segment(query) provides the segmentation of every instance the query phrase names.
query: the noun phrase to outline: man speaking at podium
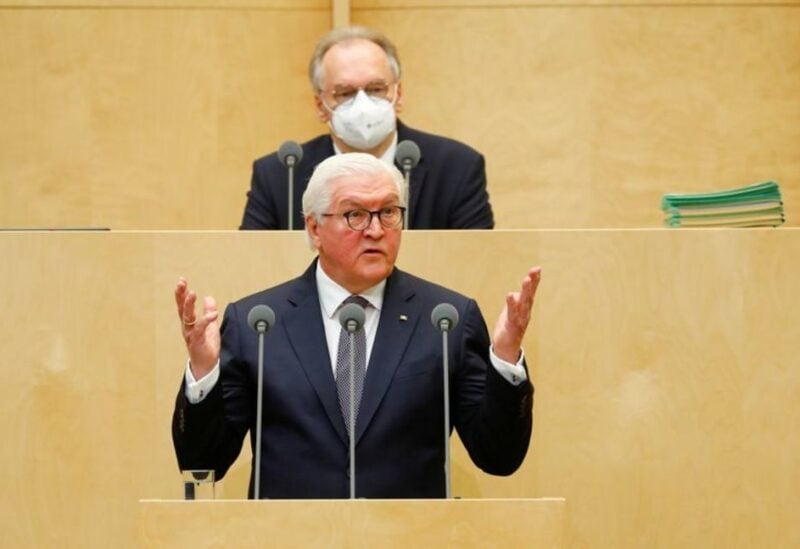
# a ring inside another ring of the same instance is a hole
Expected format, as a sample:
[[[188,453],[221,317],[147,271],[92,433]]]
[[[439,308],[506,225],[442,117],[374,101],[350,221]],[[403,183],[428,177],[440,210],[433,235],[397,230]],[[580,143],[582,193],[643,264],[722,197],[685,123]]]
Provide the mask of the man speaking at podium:
[[[176,284],[175,299],[189,358],[173,416],[173,438],[180,469],[213,469],[220,479],[239,454],[244,437],[250,430],[251,450],[255,452],[258,337],[247,321],[248,312],[257,304],[272,307],[277,320],[264,337],[263,406],[261,436],[260,498],[347,498],[349,481],[349,424],[342,400],[339,312],[343,301],[360,300],[366,312],[363,390],[355,396],[356,498],[433,498],[445,496],[442,335],[430,322],[432,308],[443,302],[453,304],[461,319],[449,333],[449,386],[451,422],[476,465],[490,474],[509,475],[519,467],[527,452],[531,435],[533,391],[521,349],[540,275],[539,267],[529,269],[518,292],[509,292],[490,341],[482,314],[473,300],[394,268],[400,245],[407,190],[401,172],[367,153],[336,154],[320,164],[312,176],[302,200],[307,239],[318,255],[304,274],[286,283],[241,299],[227,307],[220,331],[216,301],[206,296],[200,312],[195,310],[197,297],[183,278]],[[251,471],[249,494],[253,497],[255,471]]]
[[[303,229],[303,220],[299,210],[303,192],[310,176],[317,164],[332,155],[344,152],[366,152],[394,165],[399,143],[411,141],[419,148],[418,164],[410,172],[409,229],[491,229],[495,225],[487,191],[484,158],[477,151],[458,141],[412,129],[395,119],[403,105],[400,64],[395,47],[382,33],[363,27],[346,27],[333,30],[319,41],[312,56],[309,71],[317,115],[321,121],[329,126],[330,133],[319,136],[303,144],[301,157],[293,172],[292,213],[292,229]],[[277,152],[254,161],[251,184],[240,229],[286,229],[289,222],[289,189],[287,168]]]

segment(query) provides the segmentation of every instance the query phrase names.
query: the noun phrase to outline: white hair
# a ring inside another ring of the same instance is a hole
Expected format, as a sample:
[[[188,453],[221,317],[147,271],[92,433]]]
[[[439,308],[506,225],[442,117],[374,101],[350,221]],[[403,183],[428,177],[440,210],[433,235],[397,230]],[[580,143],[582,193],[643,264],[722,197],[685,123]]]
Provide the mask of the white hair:
[[[407,202],[408,190],[404,177],[396,167],[385,162],[368,153],[355,152],[332,155],[317,165],[310,179],[302,198],[302,210],[304,219],[311,215],[319,222],[322,218],[322,214],[327,212],[331,205],[332,195],[330,183],[338,178],[359,175],[368,175],[387,174],[396,186],[401,206],[406,206]],[[313,251],[315,248],[306,229],[306,239]]]
[[[314,92],[319,94],[322,90],[324,77],[322,63],[323,58],[329,49],[338,44],[358,40],[364,40],[372,42],[379,46],[386,54],[390,69],[395,79],[399,81],[401,70],[397,50],[391,41],[383,34],[377,30],[361,26],[349,26],[334,29],[320,39],[316,46],[309,63],[309,78]]]

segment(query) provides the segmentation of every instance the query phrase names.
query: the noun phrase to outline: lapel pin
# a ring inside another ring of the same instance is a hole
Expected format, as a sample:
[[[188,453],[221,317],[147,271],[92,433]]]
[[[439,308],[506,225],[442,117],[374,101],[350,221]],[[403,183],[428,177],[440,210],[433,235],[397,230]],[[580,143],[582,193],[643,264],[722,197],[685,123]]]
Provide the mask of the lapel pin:
[[[405,315],[401,314],[399,317],[399,320],[402,321],[407,321],[408,319],[409,318]]]

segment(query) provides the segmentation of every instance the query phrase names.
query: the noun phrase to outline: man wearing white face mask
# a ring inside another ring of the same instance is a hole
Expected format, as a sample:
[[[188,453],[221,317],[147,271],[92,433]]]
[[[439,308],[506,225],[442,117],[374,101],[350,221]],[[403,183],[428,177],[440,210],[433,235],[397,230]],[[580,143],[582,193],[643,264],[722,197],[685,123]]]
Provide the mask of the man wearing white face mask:
[[[364,150],[370,150],[379,146],[386,138],[390,134],[394,132],[396,126],[395,107],[395,97],[391,102],[387,99],[377,96],[368,95],[364,90],[359,89],[354,97],[340,104],[334,109],[324,105],[329,110],[331,117],[331,124],[334,134],[347,144],[355,149]]]
[[[404,105],[400,66],[395,46],[382,33],[363,27],[346,27],[333,30],[319,41],[310,62],[309,71],[317,113],[320,120],[328,125],[329,132],[303,144],[303,160],[295,169],[293,229],[302,229],[303,217],[300,211],[301,198],[313,170],[324,159],[343,152],[368,152],[390,164],[394,163],[397,143],[411,139],[421,150],[420,162],[411,172],[408,229],[491,229],[495,225],[486,185],[485,163],[482,155],[463,143],[410,128],[395,118]],[[287,229],[289,219],[287,173],[276,152],[254,161],[252,179],[240,229]]]

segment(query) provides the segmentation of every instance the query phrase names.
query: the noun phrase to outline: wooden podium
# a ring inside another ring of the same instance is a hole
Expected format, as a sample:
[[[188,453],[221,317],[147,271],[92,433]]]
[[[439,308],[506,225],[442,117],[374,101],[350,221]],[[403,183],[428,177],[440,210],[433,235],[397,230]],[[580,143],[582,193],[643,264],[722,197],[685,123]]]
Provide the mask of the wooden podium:
[[[379,500],[208,500],[204,501],[158,500],[141,500],[139,522],[140,546],[148,548],[173,547],[320,547],[451,547],[561,547],[564,535],[565,500],[561,498],[536,499]]]

